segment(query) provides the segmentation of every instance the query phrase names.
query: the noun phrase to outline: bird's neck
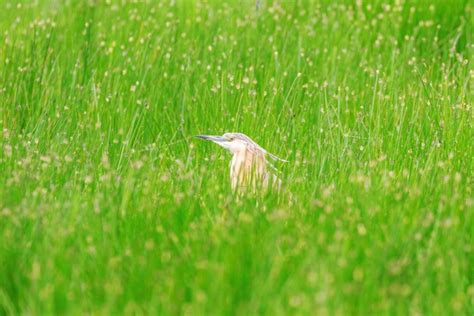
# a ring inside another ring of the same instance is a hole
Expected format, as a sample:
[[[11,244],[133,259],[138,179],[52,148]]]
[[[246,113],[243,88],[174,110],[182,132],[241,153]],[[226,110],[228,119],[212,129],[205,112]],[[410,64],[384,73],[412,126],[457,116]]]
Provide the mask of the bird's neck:
[[[234,152],[231,164],[231,176],[235,176],[242,177],[250,175],[248,174],[259,175],[263,175],[266,171],[266,161],[264,156],[252,152],[247,150],[242,151]]]
[[[231,163],[231,169],[230,173],[231,179],[231,185],[234,190],[241,188],[253,188],[254,191],[261,186],[265,188],[268,186],[269,176],[267,171],[266,160],[264,155],[247,150],[235,152],[234,151]]]

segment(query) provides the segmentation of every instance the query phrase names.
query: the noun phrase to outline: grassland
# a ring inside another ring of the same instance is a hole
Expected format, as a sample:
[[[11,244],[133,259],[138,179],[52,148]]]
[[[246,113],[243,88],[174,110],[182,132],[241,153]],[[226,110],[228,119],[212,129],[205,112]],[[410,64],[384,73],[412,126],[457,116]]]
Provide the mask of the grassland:
[[[473,7],[468,0],[408,1],[262,1],[257,11],[254,1],[18,1],[0,0],[0,315],[94,314],[215,315],[474,315],[473,84]],[[216,146],[193,138],[198,133],[219,134],[232,131],[245,132],[265,148],[291,162],[278,164],[284,185],[282,191],[238,197],[232,194],[228,177],[229,154]]]

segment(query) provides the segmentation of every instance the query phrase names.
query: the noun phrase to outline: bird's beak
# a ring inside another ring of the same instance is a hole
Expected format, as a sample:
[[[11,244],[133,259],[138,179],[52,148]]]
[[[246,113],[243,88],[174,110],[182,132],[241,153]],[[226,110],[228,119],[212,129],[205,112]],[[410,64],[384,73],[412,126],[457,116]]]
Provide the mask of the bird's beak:
[[[201,139],[208,140],[215,142],[220,142],[227,141],[227,139],[221,136],[203,135],[196,135],[196,137]]]

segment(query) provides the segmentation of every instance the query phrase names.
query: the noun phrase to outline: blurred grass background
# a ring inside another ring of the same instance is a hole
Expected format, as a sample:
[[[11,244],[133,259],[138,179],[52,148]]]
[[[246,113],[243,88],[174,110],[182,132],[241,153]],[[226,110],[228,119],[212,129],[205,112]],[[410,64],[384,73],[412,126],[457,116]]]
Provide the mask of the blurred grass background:
[[[0,1],[0,315],[31,314],[69,314],[318,315],[474,315],[473,131],[472,4],[468,0],[325,1],[261,1],[258,10],[254,1]],[[278,194],[237,197],[231,193],[228,175],[229,154],[218,147],[192,138],[199,133],[219,134],[236,131],[246,133],[265,148],[291,162],[279,165],[285,188]]]

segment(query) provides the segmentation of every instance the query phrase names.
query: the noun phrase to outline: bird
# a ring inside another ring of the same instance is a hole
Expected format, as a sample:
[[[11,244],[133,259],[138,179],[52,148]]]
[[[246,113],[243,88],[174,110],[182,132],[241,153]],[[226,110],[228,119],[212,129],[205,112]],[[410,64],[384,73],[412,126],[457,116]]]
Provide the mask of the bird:
[[[267,189],[271,187],[281,188],[281,181],[274,173],[270,172],[269,168],[278,171],[271,163],[268,158],[277,161],[287,162],[287,160],[282,159],[264,149],[249,137],[242,133],[226,133],[221,136],[207,135],[196,135],[197,138],[205,140],[211,141],[226,149],[233,155],[230,164],[230,172],[231,186],[234,191],[249,188],[255,191],[260,188]]]

